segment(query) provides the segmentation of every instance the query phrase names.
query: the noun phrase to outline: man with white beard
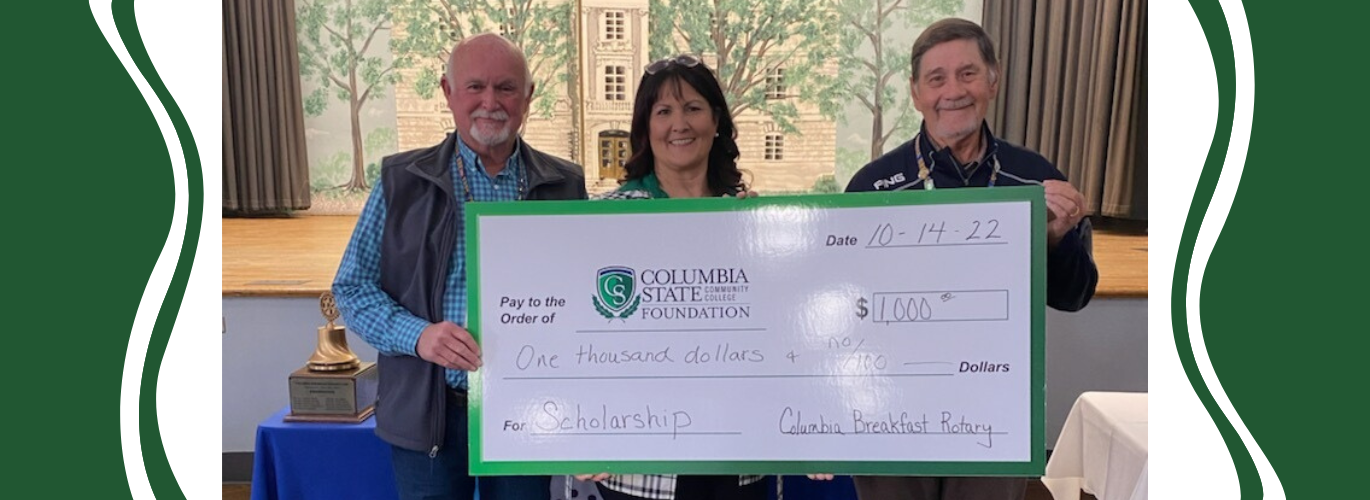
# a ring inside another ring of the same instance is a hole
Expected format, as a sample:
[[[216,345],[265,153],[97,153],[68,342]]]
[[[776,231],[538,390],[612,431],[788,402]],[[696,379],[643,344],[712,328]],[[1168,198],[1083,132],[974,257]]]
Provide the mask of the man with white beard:
[[[1054,309],[1073,312],[1086,306],[1094,294],[1099,274],[1092,258],[1091,227],[1083,197],[1050,162],[1038,154],[994,137],[984,119],[990,102],[997,94],[1000,72],[992,41],[981,27],[964,19],[944,19],[929,26],[912,45],[910,91],[914,107],[923,114],[922,128],[913,139],[871,162],[853,176],[846,192],[1035,185],[1044,186],[1047,209],[1047,304]],[[920,477],[870,476],[853,478],[861,500],[1022,500],[1025,495],[1026,478],[1009,477]],[[946,262],[910,260],[910,280],[916,279],[919,267],[946,266]],[[810,475],[817,479],[831,479],[831,475]]]
[[[481,499],[547,499],[550,489],[548,476],[484,477],[477,481],[469,475],[466,404],[467,373],[481,367],[481,350],[466,328],[466,267],[463,214],[466,202],[587,198],[582,167],[535,150],[518,136],[535,89],[522,50],[496,34],[482,34],[467,39],[454,46],[441,86],[457,130],[434,147],[398,153],[383,160],[381,174],[359,219],[331,288],[349,327],[379,351],[380,383],[376,408],[376,434],[392,446],[392,461],[399,497],[470,499],[478,486]]]

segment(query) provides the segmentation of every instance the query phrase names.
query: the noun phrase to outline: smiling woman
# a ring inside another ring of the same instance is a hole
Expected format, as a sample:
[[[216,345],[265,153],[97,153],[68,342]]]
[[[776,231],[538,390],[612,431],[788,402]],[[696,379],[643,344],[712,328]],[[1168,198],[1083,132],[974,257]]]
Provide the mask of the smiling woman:
[[[738,152],[735,126],[722,90],[712,70],[698,59],[691,56],[678,56],[651,63],[642,77],[634,103],[630,140],[634,153],[625,166],[627,182],[619,189],[622,194],[609,197],[676,198],[733,195],[747,191],[737,164]]]
[[[660,98],[651,110],[649,137],[658,168],[665,168],[680,172],[705,169],[709,152],[712,147],[717,128],[713,111],[706,100],[692,87],[677,80],[669,83],[672,88]]]
[[[633,154],[625,166],[626,180],[617,191],[604,195],[604,199],[685,198],[756,195],[748,191],[737,166],[738,150],[735,127],[724,94],[712,70],[695,56],[683,55],[656,61],[646,67],[635,98],[630,136]],[[643,271],[641,282],[645,285],[644,296],[659,305],[642,307],[641,316],[658,319],[689,318],[749,318],[749,306],[713,304],[685,305],[667,303],[700,299],[702,285],[749,283],[742,269],[663,269]],[[576,477],[600,481],[600,495],[607,500],[643,498],[697,498],[702,491],[717,499],[760,500],[767,497],[766,484],[759,475],[733,476],[683,476],[656,474],[611,475],[604,473]],[[695,362],[710,358],[695,351]],[[721,346],[714,359],[724,356]],[[572,496],[568,481],[567,496]]]

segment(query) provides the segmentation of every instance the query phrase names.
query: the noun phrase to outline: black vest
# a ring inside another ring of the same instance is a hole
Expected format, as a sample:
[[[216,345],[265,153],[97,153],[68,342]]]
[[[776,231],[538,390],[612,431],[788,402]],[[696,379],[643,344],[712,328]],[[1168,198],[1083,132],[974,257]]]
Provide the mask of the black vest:
[[[432,323],[445,320],[442,304],[453,251],[463,232],[462,200],[457,200],[450,166],[457,147],[456,134],[450,134],[440,145],[397,154],[383,159],[382,175],[387,213],[381,242],[380,287],[409,312]],[[382,354],[378,356],[379,386],[376,413],[376,434],[384,440],[399,447],[421,451],[435,450],[444,439],[446,384],[443,367],[413,356],[389,356]],[[520,139],[519,150],[528,181],[524,200],[586,199],[583,170],[577,165],[535,150]]]

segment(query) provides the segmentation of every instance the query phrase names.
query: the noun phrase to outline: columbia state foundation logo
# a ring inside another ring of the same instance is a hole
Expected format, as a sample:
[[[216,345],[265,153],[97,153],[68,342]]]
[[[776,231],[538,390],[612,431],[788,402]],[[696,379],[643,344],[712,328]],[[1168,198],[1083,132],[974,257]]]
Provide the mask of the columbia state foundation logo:
[[[635,289],[635,273],[632,268],[617,266],[600,268],[597,274],[597,294],[593,299],[596,311],[607,319],[626,319],[637,310],[641,302],[641,297]]]
[[[596,295],[591,298],[598,313],[607,319],[626,321],[630,318],[648,321],[673,320],[695,321],[706,320],[734,320],[751,318],[752,309],[748,299],[751,283],[745,269],[738,267],[682,268],[651,268],[639,270],[623,266],[610,266],[597,270]]]

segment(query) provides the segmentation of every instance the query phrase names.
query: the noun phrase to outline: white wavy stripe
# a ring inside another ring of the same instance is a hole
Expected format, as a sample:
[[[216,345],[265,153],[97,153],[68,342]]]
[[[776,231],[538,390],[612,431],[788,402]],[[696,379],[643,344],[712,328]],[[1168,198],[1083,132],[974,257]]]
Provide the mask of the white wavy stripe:
[[[140,301],[131,332],[125,359],[120,394],[120,430],[125,469],[132,497],[136,499],[155,499],[143,462],[139,429],[139,399],[142,374],[153,327],[170,285],[184,238],[188,206],[188,195],[185,160],[177,134],[168,114],[147,82],[139,71],[121,40],[112,16],[112,1],[91,0],[90,5],[93,16],[105,38],[136,85],[152,112],[161,131],[171,159],[175,190],[173,220],[166,240]]]
[[[1206,348],[1200,320],[1200,294],[1203,275],[1215,244],[1231,208],[1248,153],[1254,109],[1254,62],[1248,23],[1240,0],[1220,0],[1233,42],[1236,92],[1231,140],[1219,179],[1196,240],[1191,268],[1186,284],[1187,325],[1197,367],[1218,406],[1233,426],[1252,458],[1261,480],[1264,498],[1284,500],[1285,495],[1278,477],[1270,463],[1230,402],[1214,370]]]

